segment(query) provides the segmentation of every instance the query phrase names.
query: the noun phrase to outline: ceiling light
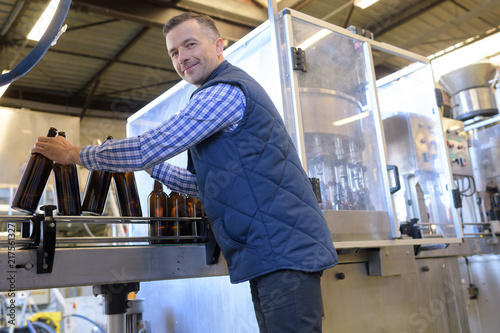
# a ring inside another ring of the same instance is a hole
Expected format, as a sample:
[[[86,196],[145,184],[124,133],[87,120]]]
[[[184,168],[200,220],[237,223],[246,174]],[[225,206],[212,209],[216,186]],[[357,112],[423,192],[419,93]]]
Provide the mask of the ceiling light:
[[[377,0],[355,0],[354,3],[354,5],[362,9],[364,9],[372,5],[377,2],[379,1]]]
[[[331,31],[326,29],[322,29],[307,39],[298,46],[299,49],[305,50],[311,46],[318,42],[325,37],[332,33]]]
[[[362,112],[353,116],[348,117],[334,122],[333,123],[334,126],[341,126],[355,121],[360,120],[366,117],[370,114],[368,111],[363,111],[365,112]]]
[[[445,54],[444,51],[437,52],[432,60],[432,67],[435,80],[438,82],[441,76],[468,65],[481,62],[489,62],[496,66],[500,66],[500,58],[496,58],[500,53],[500,33],[497,33],[481,40],[475,42],[471,44]],[[440,58],[439,55],[443,55]]]
[[[9,87],[10,83],[0,87],[0,97],[3,96],[3,95],[7,89]],[[4,70],[3,69],[2,74],[8,73],[10,71],[8,70]]]
[[[26,38],[35,41],[39,41],[45,32],[49,25],[54,15],[59,4],[59,0],[52,0],[45,10],[42,15]]]

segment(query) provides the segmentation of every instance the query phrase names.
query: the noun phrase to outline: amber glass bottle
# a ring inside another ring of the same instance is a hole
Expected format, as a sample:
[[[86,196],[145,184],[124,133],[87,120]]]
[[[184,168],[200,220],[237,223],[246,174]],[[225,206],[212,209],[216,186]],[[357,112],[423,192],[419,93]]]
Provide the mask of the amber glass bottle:
[[[53,161],[42,155],[34,152],[29,158],[13,199],[12,204],[12,208],[18,210],[29,213],[34,213],[36,210],[45,187],[53,167]],[[46,135],[49,137],[55,137],[57,133],[57,129],[51,127]]]
[[[168,207],[167,203],[168,199],[167,194],[163,190],[161,182],[155,180],[153,190],[148,197],[149,217],[168,217]],[[156,221],[152,220],[149,222],[150,228],[150,237],[161,237],[167,235],[167,221]],[[150,243],[153,244],[160,244],[164,242],[158,240],[151,240]]]
[[[77,167],[75,164],[63,165],[56,163],[53,165],[57,202],[58,215],[81,215],[81,201]],[[61,136],[66,137],[65,132],[59,132],[58,135]]]
[[[108,195],[112,177],[112,173],[106,171],[100,170],[94,170],[89,173],[86,185],[84,199],[82,205],[82,212],[87,213],[91,215],[103,215],[104,209]],[[113,137],[112,136],[108,136],[107,139],[112,141]]]
[[[123,216],[142,217],[142,213],[139,196],[136,183],[134,172],[118,172],[113,174],[113,178],[115,182],[116,188],[116,193],[119,205],[120,215]]]
[[[187,205],[187,216],[190,217],[202,217],[203,215],[203,209],[200,200],[196,198],[192,197],[188,197],[186,201]],[[201,221],[195,221],[190,223],[191,227],[191,232],[193,236],[201,236],[202,232],[202,226],[203,226]]]
[[[186,202],[186,198],[182,193],[172,191],[168,197],[168,201],[169,217],[187,217]],[[183,236],[190,235],[187,223],[182,221],[169,221],[167,225],[168,227],[168,236]],[[184,241],[178,240],[174,243],[180,243]]]

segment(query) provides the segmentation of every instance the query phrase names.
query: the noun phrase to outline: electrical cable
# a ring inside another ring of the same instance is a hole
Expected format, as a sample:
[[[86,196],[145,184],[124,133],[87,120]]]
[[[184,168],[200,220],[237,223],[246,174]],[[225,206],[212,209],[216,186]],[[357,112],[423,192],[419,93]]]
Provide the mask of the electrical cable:
[[[40,40],[25,58],[18,63],[10,72],[0,75],[0,87],[13,82],[20,78],[30,71],[39,61],[47,51],[60,31],[70,7],[71,0],[61,0],[53,18],[46,31]]]
[[[467,177],[467,178],[469,182],[469,188],[467,190],[463,191],[462,195],[466,197],[471,197],[475,194],[477,190],[474,178],[470,176]],[[471,188],[472,185],[472,192],[469,194],[465,194],[466,191]]]
[[[461,190],[461,194],[463,194],[468,191],[471,187],[471,183],[469,177],[464,177],[466,178],[462,178],[462,182],[465,183],[465,179],[469,180],[468,181],[468,187],[462,191]],[[465,186],[466,185],[462,186],[465,187]]]
[[[34,321],[32,322],[31,322],[34,327],[39,327],[43,329],[45,331],[49,333],[57,333],[56,331],[46,324],[42,322]]]
[[[28,320],[27,322],[27,326],[31,333],[37,333],[36,329],[34,327],[31,322],[31,321]]]
[[[91,237],[96,237],[91,231],[87,224],[88,223],[83,223],[84,227],[88,233]]]
[[[80,318],[86,320],[96,326],[102,333],[106,333],[104,329],[98,324],[89,318],[82,315],[76,314],[72,314],[68,316],[64,316],[63,318],[71,317],[75,317]]]

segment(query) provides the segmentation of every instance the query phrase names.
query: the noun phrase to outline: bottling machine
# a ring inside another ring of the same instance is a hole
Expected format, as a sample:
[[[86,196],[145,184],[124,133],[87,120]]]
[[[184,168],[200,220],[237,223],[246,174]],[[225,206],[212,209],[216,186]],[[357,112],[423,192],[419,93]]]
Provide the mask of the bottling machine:
[[[278,109],[297,148],[304,168],[313,182],[319,183],[318,196],[342,264],[325,272],[323,279],[325,314],[325,331],[408,331],[419,326],[419,307],[427,309],[437,298],[444,309],[428,323],[431,332],[438,332],[444,325],[454,332],[468,330],[466,310],[458,274],[457,256],[477,253],[483,244],[479,239],[464,243],[455,185],[440,116],[434,93],[432,72],[427,58],[373,40],[289,9],[277,13],[270,10],[271,18],[228,49],[224,54],[228,61],[242,68],[263,85]],[[2,217],[1,221],[16,225],[16,231],[23,227],[23,233],[16,233],[15,259],[16,289],[29,289],[82,285],[95,285],[94,292],[110,297],[112,287],[118,284],[120,309],[110,313],[108,332],[124,332],[123,292],[136,291],[141,281],[185,279],[186,290],[197,290],[201,283],[215,283],[189,278],[227,275],[224,259],[218,260],[217,247],[210,233],[205,234],[200,242],[192,244],[152,244],[147,229],[149,218],[83,217],[52,216],[50,206],[42,215],[16,217]],[[194,88],[182,81],[128,119],[127,132],[129,136],[139,135],[178,111],[187,103]],[[206,332],[215,323],[203,309],[194,319],[190,309],[213,303],[205,293],[198,293],[196,298],[162,298],[161,304],[156,304],[160,316],[165,306],[187,332],[194,332],[203,321]],[[58,224],[67,223],[128,224],[131,236],[117,238],[57,238],[55,231]],[[153,187],[153,179],[140,171],[136,176],[140,198],[146,198]],[[389,56],[404,69],[387,73],[379,72],[378,65]],[[341,321],[337,319],[345,310],[370,314],[366,320]],[[237,307],[224,308],[225,321],[236,323]],[[2,247],[0,251],[0,269],[6,270],[10,253]],[[188,159],[183,153],[170,160],[172,164],[185,167]],[[359,304],[359,297],[369,300],[366,304]],[[7,290],[8,286],[0,283],[0,290]],[[142,212],[148,209],[142,199]],[[228,331],[238,331],[234,325]]]

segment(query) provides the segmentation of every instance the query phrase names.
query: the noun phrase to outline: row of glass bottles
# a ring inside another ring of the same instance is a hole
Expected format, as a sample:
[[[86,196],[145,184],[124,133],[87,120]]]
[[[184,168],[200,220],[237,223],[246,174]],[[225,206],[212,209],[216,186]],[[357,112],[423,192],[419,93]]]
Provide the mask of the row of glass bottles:
[[[150,217],[203,217],[203,211],[200,200],[193,197],[189,197],[177,192],[172,191],[168,196],[163,190],[162,184],[158,181],[155,181],[153,190],[148,197],[149,207],[149,213]],[[187,236],[201,236],[203,225],[201,221],[156,221],[152,220],[150,223],[150,236],[155,237],[159,237],[168,236],[172,237]],[[167,239],[165,240],[152,240],[150,244],[161,244],[178,243],[193,242],[193,239]]]
[[[38,153],[34,153],[29,158],[12,202],[12,208],[27,213],[33,214],[36,210],[51,172],[54,169],[58,215],[77,216],[86,213],[93,215],[103,215],[112,179],[114,179],[120,212],[120,216],[141,217],[142,213],[134,172],[109,172],[101,170],[94,170],[90,172],[87,180],[83,202],[81,203],[77,168],[75,164],[64,165],[57,163]],[[163,191],[161,183],[155,180],[153,192],[148,196],[149,208],[150,217],[203,217],[203,211],[200,200],[192,197],[187,197],[177,192],[171,192],[169,196]],[[151,221],[150,226],[150,233],[152,237],[173,236],[201,236],[203,225],[201,221]],[[190,242],[194,240],[152,240],[153,244]],[[55,137],[58,129],[51,127],[48,132],[47,137]],[[60,136],[66,137],[65,132],[59,132]],[[113,136],[108,136],[107,140],[113,140]]]
[[[84,213],[99,215],[103,214],[112,178],[115,180],[116,189],[121,216],[134,216],[139,218],[142,214],[134,173],[130,172],[113,173],[100,170],[91,171],[88,178],[83,202],[81,202],[77,168],[75,164],[63,165],[56,163],[41,154],[35,153],[30,156],[13,199],[11,208],[27,213],[33,214],[36,210],[51,172],[53,169],[56,189],[58,215],[78,216]],[[48,132],[47,137],[56,137],[57,129],[51,127]],[[66,137],[65,132],[59,132],[60,136]],[[109,141],[114,137],[108,136]]]

